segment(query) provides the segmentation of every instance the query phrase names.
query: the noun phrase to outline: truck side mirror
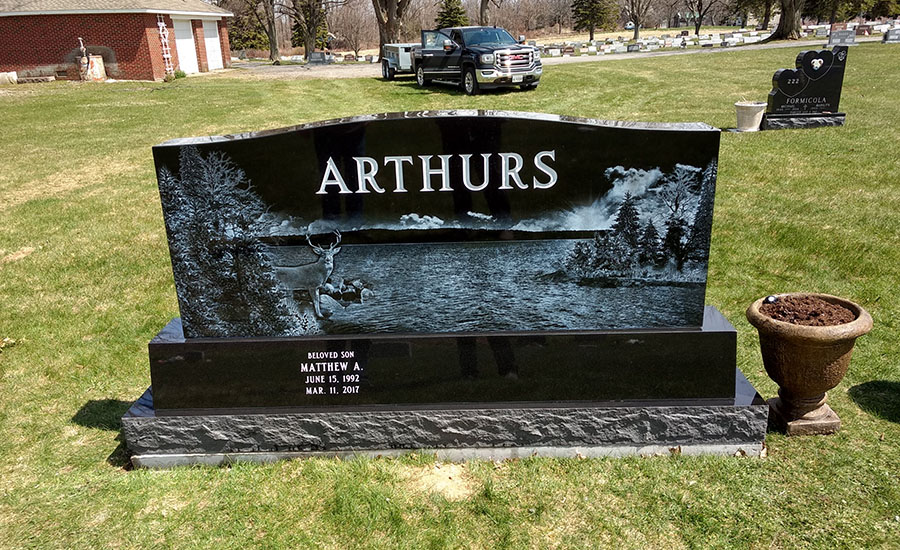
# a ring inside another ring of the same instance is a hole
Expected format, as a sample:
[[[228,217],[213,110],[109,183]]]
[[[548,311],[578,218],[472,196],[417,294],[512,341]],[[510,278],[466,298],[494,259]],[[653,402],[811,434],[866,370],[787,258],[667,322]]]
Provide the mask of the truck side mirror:
[[[446,38],[443,42],[443,49],[445,52],[449,52],[453,51],[454,48],[455,50],[455,45],[451,40],[447,39]]]
[[[525,35],[519,35],[518,40],[519,43],[521,44],[525,43],[526,39]]]

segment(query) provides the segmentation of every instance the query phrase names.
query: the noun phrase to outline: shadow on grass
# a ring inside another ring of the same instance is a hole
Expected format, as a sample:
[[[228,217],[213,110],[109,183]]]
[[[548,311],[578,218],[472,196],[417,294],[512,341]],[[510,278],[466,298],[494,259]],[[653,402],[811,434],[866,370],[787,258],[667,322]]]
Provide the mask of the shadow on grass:
[[[900,424],[900,381],[875,380],[851,387],[848,392],[851,398],[866,412],[880,418]]]
[[[419,90],[423,92],[441,92],[455,96],[466,96],[465,92],[457,85],[447,84],[440,82],[430,82],[424,87],[419,87],[415,79],[405,81],[393,81],[396,85],[406,88]],[[509,87],[502,87],[486,89],[481,89],[478,95],[503,95],[518,92],[526,93],[533,90],[522,90],[517,86],[511,86]]]
[[[130,457],[121,432],[121,418],[133,403],[114,399],[90,400],[72,417],[72,421],[81,426],[111,431],[120,432],[115,439],[119,444],[107,458],[107,463],[115,467],[129,470],[133,468]]]
[[[102,400],[93,400],[89,401],[72,417],[72,421],[81,426],[112,431],[117,431],[121,429],[121,418],[133,403],[114,399],[104,399]]]

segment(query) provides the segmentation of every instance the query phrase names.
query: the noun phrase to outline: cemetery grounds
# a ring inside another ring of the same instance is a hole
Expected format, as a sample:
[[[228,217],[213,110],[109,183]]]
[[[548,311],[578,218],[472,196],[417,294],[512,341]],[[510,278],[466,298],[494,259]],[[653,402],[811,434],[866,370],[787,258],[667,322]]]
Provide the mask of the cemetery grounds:
[[[738,328],[738,365],[766,398],[777,390],[763,370],[756,333],[744,318],[744,309],[759,296],[786,291],[820,291],[850,298],[871,311],[876,329],[859,341],[848,375],[828,399],[843,421],[843,430],[834,436],[791,438],[769,433],[765,458],[671,456],[615,459],[524,459],[501,462],[442,463],[421,452],[397,459],[314,459],[261,464],[132,471],[119,434],[119,418],[150,383],[146,343],[178,312],[150,146],[175,137],[242,132],[365,113],[439,109],[510,109],[609,119],[653,121],[702,121],[721,128],[734,126],[734,101],[766,98],[775,69],[792,67],[798,48],[749,51],[548,67],[538,92],[499,92],[470,97],[446,87],[417,88],[413,80],[352,79],[255,82],[236,78],[188,78],[169,83],[58,83],[0,88],[0,146],[0,389],[0,548],[280,548],[297,547],[504,548],[543,547],[704,548],[896,548],[900,537],[900,303],[895,294],[900,275],[900,175],[897,46],[867,43],[851,49],[840,107],[848,114],[846,127],[722,135],[707,297]]]

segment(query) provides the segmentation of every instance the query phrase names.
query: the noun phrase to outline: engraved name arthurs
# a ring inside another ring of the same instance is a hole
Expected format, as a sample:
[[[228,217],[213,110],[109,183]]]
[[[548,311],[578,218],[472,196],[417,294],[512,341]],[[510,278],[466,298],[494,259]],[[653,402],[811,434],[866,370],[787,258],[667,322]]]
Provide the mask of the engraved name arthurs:
[[[543,177],[533,176],[531,182],[523,181],[520,173],[525,167],[525,159],[519,153],[483,153],[479,155],[480,159],[473,159],[474,154],[442,155],[418,155],[415,160],[412,155],[400,156],[385,156],[380,164],[376,158],[363,156],[353,157],[357,187],[354,191],[348,186],[346,177],[341,172],[332,157],[328,157],[320,186],[316,194],[328,194],[330,189],[337,189],[339,194],[350,194],[385,193],[389,191],[396,193],[408,193],[406,184],[407,166],[414,171],[417,160],[422,180],[421,192],[453,192],[450,167],[452,158],[457,157],[462,165],[462,184],[467,190],[475,192],[482,191],[492,184],[501,190],[526,189],[549,189],[556,184],[558,178],[557,171],[548,163],[556,159],[555,150],[537,152],[531,160],[531,164]],[[375,180],[381,168],[388,170],[393,169],[393,188],[386,189]],[[483,181],[475,182],[472,176],[472,165],[480,161],[483,168]],[[491,166],[494,162],[499,163],[499,182],[490,182]]]

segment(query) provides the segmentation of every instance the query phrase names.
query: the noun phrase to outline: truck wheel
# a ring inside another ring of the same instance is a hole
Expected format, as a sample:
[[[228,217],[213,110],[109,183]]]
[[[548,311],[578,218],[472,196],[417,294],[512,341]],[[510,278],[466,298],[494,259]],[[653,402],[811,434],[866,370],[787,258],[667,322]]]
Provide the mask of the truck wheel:
[[[429,80],[425,78],[424,70],[421,66],[416,69],[416,82],[419,87],[425,87],[429,82]]]
[[[479,87],[474,67],[467,67],[464,71],[463,77],[462,79],[463,89],[467,95],[477,95],[479,92]]]
[[[395,69],[391,66],[387,60],[382,60],[382,75],[385,80],[393,80],[395,75]]]

